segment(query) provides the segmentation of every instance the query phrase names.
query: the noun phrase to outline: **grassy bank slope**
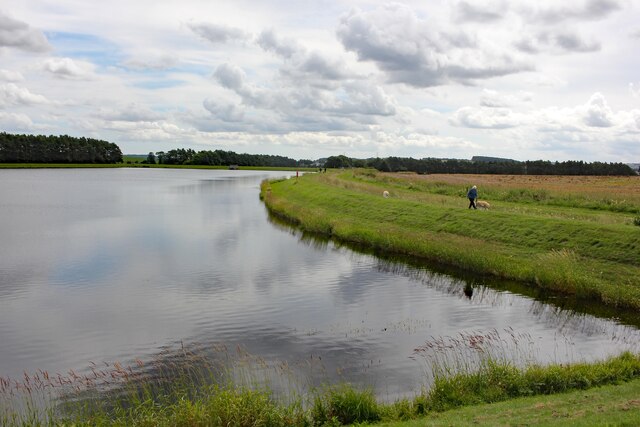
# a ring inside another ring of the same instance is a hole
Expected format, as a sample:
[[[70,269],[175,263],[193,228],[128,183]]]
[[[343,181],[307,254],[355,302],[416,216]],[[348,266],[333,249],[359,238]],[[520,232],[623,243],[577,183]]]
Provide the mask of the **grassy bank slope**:
[[[609,191],[604,201],[601,196],[607,189],[591,193],[579,183],[573,188],[564,182],[558,190],[550,189],[548,183],[554,177],[538,177],[539,189],[534,181],[526,185],[521,182],[481,187],[481,194],[491,194],[492,209],[488,211],[466,210],[465,185],[459,182],[446,182],[446,176],[435,182],[416,180],[417,175],[389,175],[366,171],[346,172],[308,175],[292,180],[264,183],[261,194],[271,212],[297,224],[304,230],[324,234],[343,241],[366,245],[374,249],[427,259],[479,273],[517,280],[541,287],[621,307],[640,308],[640,228],[633,223],[640,209],[640,179],[630,178],[618,193]],[[382,198],[383,189],[391,192],[391,198]]]
[[[431,414],[424,418],[408,421],[400,421],[380,423],[376,427],[461,426],[484,426],[513,425],[559,426],[632,426],[640,424],[640,379],[625,384],[614,386],[609,386],[554,395],[522,398],[493,404],[476,405],[439,413]]]

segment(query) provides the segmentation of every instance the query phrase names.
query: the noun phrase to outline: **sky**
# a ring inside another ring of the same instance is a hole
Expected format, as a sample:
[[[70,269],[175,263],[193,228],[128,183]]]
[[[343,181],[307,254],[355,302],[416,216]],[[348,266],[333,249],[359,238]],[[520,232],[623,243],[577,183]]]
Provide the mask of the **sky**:
[[[0,0],[0,131],[15,133],[85,136],[117,143],[124,153],[146,153],[181,148],[279,155],[300,159],[315,159],[335,155],[363,158],[379,156],[465,158],[480,155],[522,160],[640,162],[640,0],[477,0],[383,2],[360,0],[174,0]]]

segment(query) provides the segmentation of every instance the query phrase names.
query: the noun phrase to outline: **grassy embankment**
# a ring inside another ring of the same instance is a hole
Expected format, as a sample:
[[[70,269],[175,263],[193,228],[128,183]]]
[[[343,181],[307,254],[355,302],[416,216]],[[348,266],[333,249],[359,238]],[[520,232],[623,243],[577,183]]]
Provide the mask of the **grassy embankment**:
[[[101,395],[87,394],[85,385],[87,378],[79,376],[63,378],[60,384],[70,390],[83,389],[77,395],[71,394],[63,405],[39,413],[26,401],[27,413],[18,414],[0,400],[0,423],[4,426],[36,425],[111,426],[336,426],[357,423],[372,423],[387,422],[387,426],[494,424],[523,424],[545,420],[550,423],[560,421],[581,422],[585,425],[593,425],[605,420],[609,422],[626,422],[634,426],[640,419],[640,357],[627,353],[601,362],[558,366],[531,366],[522,370],[502,361],[486,360],[477,371],[437,376],[432,388],[412,398],[389,403],[378,403],[370,391],[358,391],[346,384],[312,392],[309,396],[289,398],[289,404],[276,400],[268,391],[232,386],[206,386],[194,389],[192,381],[173,378],[160,389],[149,382],[141,384],[130,380],[134,372],[119,366],[116,371],[104,373],[111,389]],[[0,396],[19,391],[35,394],[39,391],[55,389],[59,377],[51,376],[45,377],[41,374],[38,378],[28,377],[19,385],[0,382]],[[91,384],[98,377],[91,375]]]
[[[614,306],[636,309],[640,307],[640,177],[560,177],[385,174],[366,169],[303,176],[298,179],[262,183],[261,196],[271,212],[296,224],[303,230],[326,235],[341,241],[359,244],[376,250],[430,260],[472,272],[515,280],[535,286]],[[473,184],[479,185],[480,198],[491,202],[491,210],[467,210],[466,189]],[[382,198],[382,190],[390,191],[390,198]]]

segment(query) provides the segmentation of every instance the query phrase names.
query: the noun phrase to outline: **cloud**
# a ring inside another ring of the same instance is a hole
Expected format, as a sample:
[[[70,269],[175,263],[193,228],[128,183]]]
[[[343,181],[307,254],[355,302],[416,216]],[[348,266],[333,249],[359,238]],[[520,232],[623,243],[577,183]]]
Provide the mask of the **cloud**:
[[[126,68],[137,71],[154,70],[156,71],[165,70],[175,67],[179,62],[177,57],[169,54],[162,54],[152,57],[144,56],[140,56],[126,60],[121,64]]]
[[[622,8],[619,1],[613,0],[587,0],[585,1],[561,3],[563,2],[552,2],[553,6],[548,7],[540,1],[535,8],[528,5],[522,10],[522,14],[527,20],[545,24],[555,24],[570,20],[588,21],[595,20],[600,20],[605,18],[612,13]]]
[[[637,86],[633,83],[629,83],[629,90],[631,94],[634,98],[640,98],[640,82]]]
[[[414,12],[406,6],[398,4],[392,4],[367,12],[355,9],[341,19],[337,32],[338,37],[345,49],[355,52],[361,61],[372,61],[387,75],[389,82],[402,83],[418,87],[436,86],[451,83],[469,84],[479,79],[484,79],[512,74],[533,69],[532,65],[516,58],[509,52],[494,45],[476,43],[471,36],[460,37],[461,31],[447,31],[438,28],[436,24],[418,18]]]
[[[614,126],[613,116],[614,116],[613,112],[607,103],[604,97],[601,93],[594,93],[591,97],[585,107],[585,111],[583,119],[585,124],[591,127],[610,127]]]
[[[256,40],[258,45],[266,51],[271,51],[284,58],[291,58],[295,53],[299,52],[303,49],[298,43],[291,39],[283,39],[276,34],[274,30],[263,30]]]
[[[27,131],[33,129],[34,125],[31,119],[27,115],[20,113],[7,113],[0,111],[0,126],[3,130],[8,131]]]
[[[342,58],[335,55],[330,56],[322,53],[316,50],[308,50],[294,40],[280,37],[274,30],[270,29],[261,32],[260,36],[256,39],[256,43],[263,49],[268,52],[273,52],[285,61],[280,71],[285,75],[296,80],[318,79],[325,80],[341,80],[355,77],[353,73],[349,72]]]
[[[334,108],[327,110],[341,114],[349,115],[354,114],[384,116],[391,116],[395,114],[397,110],[394,100],[384,92],[382,88],[378,86],[373,86],[365,82],[352,82],[344,85],[344,89],[347,96],[343,99],[339,99]]]
[[[42,69],[52,74],[58,78],[74,80],[89,80],[95,78],[93,64],[83,61],[76,60],[69,58],[52,58],[45,60],[42,64]]]
[[[471,3],[463,0],[457,3],[454,13],[458,21],[469,22],[475,22],[486,23],[501,20],[508,10],[508,3],[503,0],[486,2],[475,2]]]
[[[4,69],[0,69],[0,80],[8,82],[19,82],[24,81],[24,76],[19,72]]]
[[[116,109],[101,109],[97,114],[98,117],[105,120],[112,121],[135,122],[152,122],[162,120],[164,116],[153,111],[145,106],[133,102]]]
[[[488,129],[504,129],[514,127],[520,125],[523,121],[521,117],[510,109],[506,108],[499,108],[481,107],[477,108],[471,107],[464,107],[457,110],[450,119],[450,123],[455,126],[471,128]]]
[[[41,104],[47,104],[50,102],[43,95],[33,94],[28,89],[19,87],[11,82],[7,84],[0,84],[0,107],[14,106],[23,105],[21,106]]]
[[[213,75],[216,79],[223,87],[237,91],[242,89],[244,85],[245,78],[245,74],[242,69],[235,65],[227,63],[223,63],[216,68]]]
[[[503,94],[493,90],[483,89],[480,102],[480,105],[486,107],[498,108],[503,107],[511,107],[518,106],[531,101],[533,97],[532,93],[523,91],[513,94]]]
[[[52,49],[45,36],[41,31],[30,28],[28,24],[14,19],[0,12],[0,47],[9,47],[32,52],[46,52]]]
[[[526,53],[533,54],[544,52],[559,54],[570,53],[578,53],[595,52],[601,50],[601,45],[596,41],[587,41],[577,34],[564,31],[550,32],[540,32],[534,35],[525,35],[518,41],[513,44],[519,50]]]
[[[212,115],[207,118],[193,116],[191,122],[202,131],[224,130],[228,131],[256,133],[264,132],[283,134],[292,132],[329,131],[363,131],[376,123],[377,118],[395,115],[397,111],[395,100],[380,87],[367,81],[354,79],[336,80],[333,85],[324,86],[315,84],[314,78],[295,66],[302,66],[293,60],[294,64],[271,80],[268,86],[260,86],[247,81],[247,76],[241,68],[233,64],[225,63],[218,66],[213,74],[214,79],[223,87],[235,93],[241,100],[240,106],[233,102],[209,99],[204,101],[203,106]],[[301,48],[294,56],[301,58],[314,58]]]
[[[244,112],[242,108],[236,105],[229,103],[224,103],[213,100],[208,97],[203,103],[204,108],[217,118],[225,122],[241,122],[244,118]]]
[[[240,29],[219,24],[209,23],[201,23],[190,22],[187,25],[192,31],[209,42],[216,44],[222,44],[234,41],[244,41],[250,39],[250,34],[247,33]]]

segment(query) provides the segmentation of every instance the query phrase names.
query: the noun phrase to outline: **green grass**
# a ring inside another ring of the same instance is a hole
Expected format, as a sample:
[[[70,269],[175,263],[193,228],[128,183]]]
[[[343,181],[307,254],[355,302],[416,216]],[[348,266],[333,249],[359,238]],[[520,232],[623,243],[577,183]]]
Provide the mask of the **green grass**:
[[[510,279],[618,307],[640,309],[640,231],[634,224],[632,214],[593,208],[575,207],[560,207],[556,205],[530,205],[527,194],[524,201],[492,201],[492,210],[476,211],[466,209],[466,197],[458,195],[441,194],[442,185],[422,188],[412,183],[390,185],[384,175],[350,172],[319,174],[263,184],[261,196],[272,213],[297,225],[303,230],[326,235],[341,241],[363,245],[379,251],[426,259],[472,272]],[[384,188],[390,188],[391,197],[386,199],[381,196]],[[556,197],[550,192],[548,198]]]
[[[413,397],[389,403],[378,402],[370,390],[358,390],[347,384],[333,386],[309,392],[307,396],[289,398],[288,403],[274,397],[268,389],[233,385],[197,385],[187,378],[175,378],[159,388],[150,380],[132,382],[131,377],[121,376],[117,386],[102,392],[90,388],[75,392],[80,384],[73,382],[67,385],[71,391],[66,400],[39,413],[27,404],[27,413],[16,413],[0,399],[0,424],[4,426],[307,426],[335,426],[363,423],[387,422],[386,426],[401,426],[479,423],[489,425],[505,417],[515,423],[535,421],[536,412],[550,421],[580,419],[586,423],[604,419],[602,413],[609,412],[620,420],[640,420],[638,392],[640,388],[640,357],[628,352],[601,362],[517,368],[507,363],[489,359],[477,370],[438,377],[433,387]],[[12,398],[19,390],[26,392],[26,387],[16,387],[1,389],[0,398],[10,390]],[[28,393],[34,393],[35,382],[31,382]],[[117,368],[120,373],[132,372],[125,368]],[[634,410],[636,414],[624,414],[624,410]],[[589,390],[579,393],[565,394],[577,390]],[[85,379],[77,377],[81,384]]]
[[[421,418],[409,421],[391,421],[378,424],[377,427],[472,426],[586,426],[636,426],[640,424],[640,379],[622,385],[606,386],[560,394],[513,399],[499,403],[475,405],[439,413],[433,413]]]

